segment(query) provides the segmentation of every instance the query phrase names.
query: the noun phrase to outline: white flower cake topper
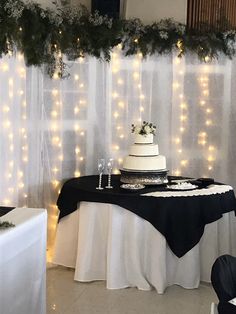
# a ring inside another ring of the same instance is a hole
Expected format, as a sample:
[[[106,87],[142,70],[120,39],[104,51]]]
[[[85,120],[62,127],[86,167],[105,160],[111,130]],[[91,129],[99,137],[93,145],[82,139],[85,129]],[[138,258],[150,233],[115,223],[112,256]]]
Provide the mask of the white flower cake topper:
[[[136,125],[132,124],[132,133],[138,134],[146,136],[146,135],[151,134],[155,135],[156,130],[156,126],[151,123],[144,121],[143,122],[141,125]]]

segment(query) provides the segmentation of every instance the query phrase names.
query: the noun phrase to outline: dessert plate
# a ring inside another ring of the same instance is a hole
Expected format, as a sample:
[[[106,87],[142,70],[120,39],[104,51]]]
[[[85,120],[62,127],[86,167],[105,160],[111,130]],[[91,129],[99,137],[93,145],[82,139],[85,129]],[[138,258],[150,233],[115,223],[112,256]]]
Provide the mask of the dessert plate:
[[[123,189],[135,191],[136,190],[144,189],[145,187],[144,185],[140,184],[122,184],[120,187]]]

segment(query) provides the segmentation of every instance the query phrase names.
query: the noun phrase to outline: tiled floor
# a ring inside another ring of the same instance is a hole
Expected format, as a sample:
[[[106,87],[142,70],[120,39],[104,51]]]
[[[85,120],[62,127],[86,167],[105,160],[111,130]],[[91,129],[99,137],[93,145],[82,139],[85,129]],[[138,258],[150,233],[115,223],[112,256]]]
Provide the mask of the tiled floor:
[[[73,280],[74,271],[60,266],[56,266],[48,269],[47,274],[47,314],[138,314],[210,314],[210,308],[211,302],[216,302],[217,298],[212,288],[209,284],[201,284],[200,289],[188,290],[184,289],[178,286],[174,286],[170,287],[166,290],[164,295],[158,295],[155,290],[151,291],[140,291],[136,288],[132,288],[117,290],[107,290],[104,282],[80,283]]]

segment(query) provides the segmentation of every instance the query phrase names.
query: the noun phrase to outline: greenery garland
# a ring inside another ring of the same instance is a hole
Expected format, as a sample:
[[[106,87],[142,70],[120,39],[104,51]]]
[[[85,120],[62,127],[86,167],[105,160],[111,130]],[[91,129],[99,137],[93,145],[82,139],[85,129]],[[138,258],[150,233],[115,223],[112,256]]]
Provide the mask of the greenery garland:
[[[124,20],[114,19],[96,13],[90,14],[84,6],[71,7],[66,3],[60,6],[55,5],[55,10],[41,8],[39,4],[33,3],[25,3],[20,0],[0,0],[0,56],[20,51],[24,55],[26,66],[39,66],[46,65],[47,71],[51,77],[55,73],[60,77],[64,77],[67,73],[66,64],[63,60],[64,55],[69,60],[75,60],[80,57],[84,57],[86,54],[109,61],[111,57],[111,50],[120,43],[123,53],[127,56],[142,53],[143,57],[155,54],[167,54],[176,51],[179,57],[189,52],[197,54],[200,60],[218,58],[221,53],[232,59],[236,52],[235,44],[236,36],[236,30],[222,31],[216,30],[196,32],[198,31],[186,31],[186,26],[168,19],[145,26],[139,19]]]

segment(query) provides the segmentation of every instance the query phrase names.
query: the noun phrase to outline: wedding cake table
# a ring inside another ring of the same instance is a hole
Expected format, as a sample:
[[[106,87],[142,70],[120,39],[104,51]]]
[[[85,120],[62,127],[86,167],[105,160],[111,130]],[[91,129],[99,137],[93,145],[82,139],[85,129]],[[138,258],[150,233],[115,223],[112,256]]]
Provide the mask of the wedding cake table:
[[[210,273],[211,267],[216,257],[222,254],[236,252],[236,247],[234,240],[236,235],[235,226],[235,216],[236,202],[232,187],[225,185],[213,185],[207,188],[190,191],[170,191],[164,187],[156,186],[149,186],[142,190],[135,192],[128,192],[121,189],[120,176],[112,176],[113,190],[96,191],[97,176],[74,178],[67,181],[62,188],[58,201],[60,216],[56,240],[54,263],[75,268],[75,280],[83,281],[106,280],[108,289],[122,288],[130,286],[135,286],[143,290],[148,290],[155,286],[158,293],[163,293],[166,287],[173,284],[178,284],[186,288],[194,288],[198,287],[200,280],[210,281]]]

